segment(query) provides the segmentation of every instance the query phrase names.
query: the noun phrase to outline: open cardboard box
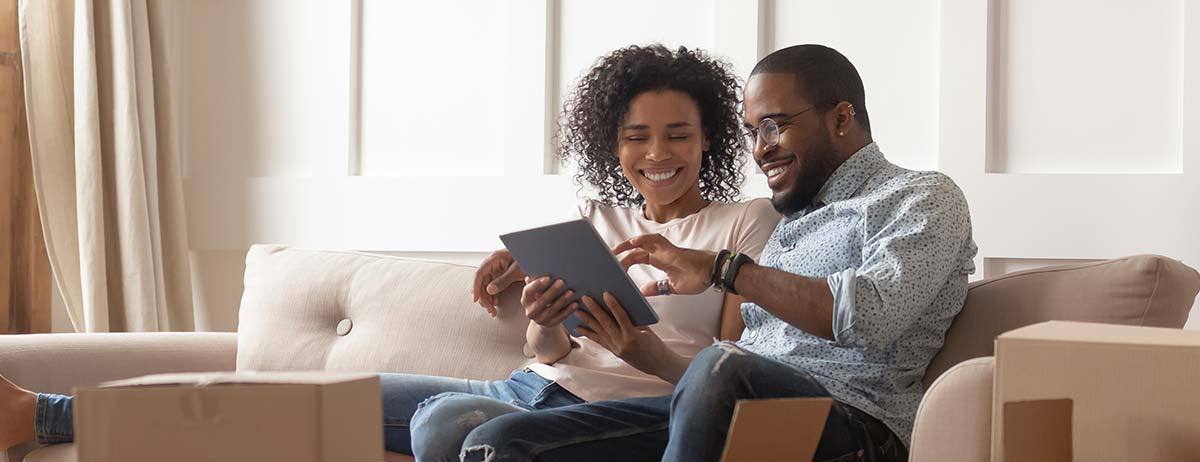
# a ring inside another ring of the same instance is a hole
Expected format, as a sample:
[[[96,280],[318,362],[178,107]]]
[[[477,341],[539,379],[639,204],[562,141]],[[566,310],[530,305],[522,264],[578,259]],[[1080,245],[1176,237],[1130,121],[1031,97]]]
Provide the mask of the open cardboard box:
[[[274,372],[270,373],[199,373],[155,375],[107,383],[76,390],[75,411],[76,448],[81,462],[241,461],[342,462],[377,462],[383,459],[381,396],[377,375],[328,373]]]
[[[994,382],[992,461],[1148,461],[1163,462],[1200,460],[1200,332],[1175,329],[1137,327],[1105,324],[1051,321],[1010,331],[997,337]]]
[[[1005,415],[1003,432],[1005,436],[1004,446],[1007,458],[1024,462],[1070,462],[1073,458],[1072,426],[1073,422],[1073,402],[1069,399],[1018,401],[1005,403],[1004,410]]]
[[[737,402],[721,461],[726,462],[793,461],[811,461],[821,437],[833,402],[831,398],[784,398],[778,399],[742,400]]]

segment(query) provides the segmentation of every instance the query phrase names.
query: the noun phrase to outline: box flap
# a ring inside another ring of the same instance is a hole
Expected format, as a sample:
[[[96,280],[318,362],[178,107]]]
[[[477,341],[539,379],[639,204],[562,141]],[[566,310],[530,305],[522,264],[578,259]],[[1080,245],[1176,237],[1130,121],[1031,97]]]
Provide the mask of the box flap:
[[[812,459],[824,429],[833,401],[829,398],[786,398],[782,399],[740,400],[736,406],[722,457],[722,462],[749,462],[769,460],[786,460],[807,461]]]
[[[226,384],[303,384],[322,385],[355,381],[374,378],[376,374],[336,372],[306,371],[281,371],[279,372],[216,372],[159,374],[102,383],[97,386],[105,388],[162,385],[189,385],[202,386]]]
[[[1200,331],[1191,331],[1178,329],[1093,323],[1058,321],[1049,321],[1012,330],[997,337],[997,342],[1008,340],[1031,340],[1062,341],[1086,343],[1181,347],[1200,347]]]
[[[1073,401],[1069,399],[1018,401],[1004,403],[1004,453],[1006,461],[1035,462],[1060,462],[1073,460]]]

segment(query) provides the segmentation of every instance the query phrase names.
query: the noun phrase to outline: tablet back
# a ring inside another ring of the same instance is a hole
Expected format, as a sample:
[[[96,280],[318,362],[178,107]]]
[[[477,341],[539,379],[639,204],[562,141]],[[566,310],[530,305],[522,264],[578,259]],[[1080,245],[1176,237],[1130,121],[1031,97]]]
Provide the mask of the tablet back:
[[[608,246],[588,221],[581,219],[502,235],[500,239],[529,276],[536,278],[543,276],[564,280],[568,288],[575,291],[575,299],[587,294],[603,305],[603,293],[607,291],[613,294],[626,310],[634,324],[640,326],[655,324],[659,321],[658,316],[618,262]],[[582,322],[573,314],[564,323],[571,335],[577,335],[574,328]],[[581,301],[580,308],[585,309]]]

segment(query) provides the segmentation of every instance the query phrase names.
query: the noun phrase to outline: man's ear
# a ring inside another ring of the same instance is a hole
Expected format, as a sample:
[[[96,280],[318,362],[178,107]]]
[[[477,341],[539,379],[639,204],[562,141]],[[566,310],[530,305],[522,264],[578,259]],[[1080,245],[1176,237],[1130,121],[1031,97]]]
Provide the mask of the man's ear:
[[[855,122],[855,110],[852,104],[844,101],[837,104],[833,111],[835,113],[836,121],[835,120],[836,135],[841,137],[846,135]]]

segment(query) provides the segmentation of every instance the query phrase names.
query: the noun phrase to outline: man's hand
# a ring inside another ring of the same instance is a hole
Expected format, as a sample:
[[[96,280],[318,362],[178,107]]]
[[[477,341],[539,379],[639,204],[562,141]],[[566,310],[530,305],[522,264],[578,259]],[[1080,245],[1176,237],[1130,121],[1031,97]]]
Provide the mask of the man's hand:
[[[666,273],[671,293],[686,294],[698,294],[711,286],[711,276],[716,254],[704,251],[676,247],[660,234],[648,234],[635,237],[619,244],[611,250],[617,255],[629,252],[620,258],[621,265],[626,269],[638,264],[648,264]],[[657,281],[650,281],[641,288],[643,295],[650,296],[661,295]]]

